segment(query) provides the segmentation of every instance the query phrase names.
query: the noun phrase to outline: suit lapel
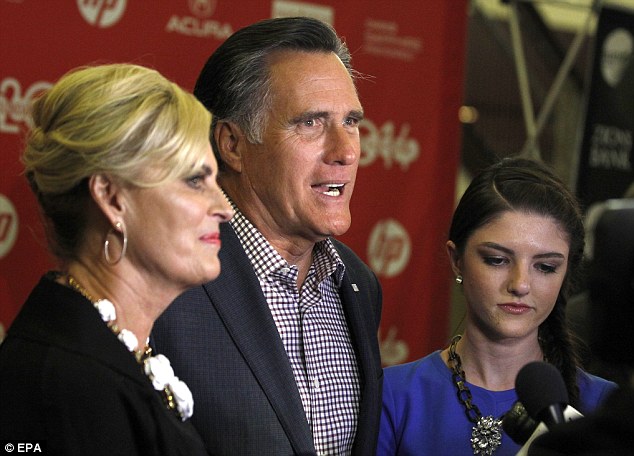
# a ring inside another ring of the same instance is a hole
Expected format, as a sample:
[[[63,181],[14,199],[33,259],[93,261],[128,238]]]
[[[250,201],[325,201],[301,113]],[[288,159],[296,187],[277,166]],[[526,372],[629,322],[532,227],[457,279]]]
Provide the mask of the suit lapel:
[[[233,340],[260,384],[283,426],[296,453],[314,452],[312,437],[286,352],[258,280],[253,271],[252,266],[242,248],[236,234],[229,224],[221,224],[222,248],[220,252],[222,272],[219,278],[205,286],[210,297]]]
[[[351,336],[351,340],[357,356],[361,393],[357,432],[353,446],[352,454],[357,455],[371,454],[375,451],[380,407],[381,388],[377,380],[377,373],[381,368],[379,355],[373,351],[373,347],[378,347],[376,323],[372,312],[367,306],[372,306],[373,298],[369,289],[370,285],[365,272],[360,272],[355,269],[355,262],[347,258],[345,252],[338,248],[346,267],[340,290],[341,299]],[[339,247],[336,241],[334,247]]]
[[[340,291],[341,295],[342,304],[346,317],[352,343],[357,357],[361,386],[363,388],[368,366],[368,362],[371,358],[371,354],[367,350],[368,344],[363,341],[371,340],[364,325],[364,321],[359,304],[359,288],[360,284],[355,283],[346,264],[346,272],[344,275]]]

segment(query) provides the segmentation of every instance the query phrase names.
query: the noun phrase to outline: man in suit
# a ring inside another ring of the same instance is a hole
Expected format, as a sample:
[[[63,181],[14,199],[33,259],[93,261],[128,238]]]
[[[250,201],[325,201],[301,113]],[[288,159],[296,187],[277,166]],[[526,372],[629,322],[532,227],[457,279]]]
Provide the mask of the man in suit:
[[[177,300],[156,324],[152,340],[159,352],[166,354],[192,391],[196,402],[193,421],[213,455],[374,454],[380,414],[382,374],[377,338],[381,309],[381,288],[375,275],[351,250],[333,238],[346,232],[351,220],[349,205],[360,157],[359,123],[364,115],[354,83],[349,51],[330,26],[310,18],[282,18],[262,21],[237,31],[212,54],[199,76],[194,93],[213,114],[211,142],[219,164],[218,180],[236,212],[230,226],[222,228],[221,275],[216,281],[188,291]]]

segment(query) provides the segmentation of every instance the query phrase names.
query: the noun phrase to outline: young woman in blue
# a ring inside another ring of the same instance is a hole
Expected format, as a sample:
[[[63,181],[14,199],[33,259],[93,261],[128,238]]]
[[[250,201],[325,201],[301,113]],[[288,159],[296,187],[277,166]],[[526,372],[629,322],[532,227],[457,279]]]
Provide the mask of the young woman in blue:
[[[474,179],[463,196],[454,214],[447,244],[447,251],[456,280],[462,286],[467,308],[463,334],[452,339],[450,346],[414,362],[384,369],[383,407],[377,455],[515,455],[520,448],[501,428],[501,419],[518,399],[514,389],[516,374],[527,362],[547,360],[561,372],[573,407],[584,414],[594,410],[617,385],[585,372],[579,367],[578,357],[566,324],[565,309],[569,288],[583,256],[584,232],[581,213],[574,197],[549,168],[537,162],[524,159],[506,159],[487,169]]]

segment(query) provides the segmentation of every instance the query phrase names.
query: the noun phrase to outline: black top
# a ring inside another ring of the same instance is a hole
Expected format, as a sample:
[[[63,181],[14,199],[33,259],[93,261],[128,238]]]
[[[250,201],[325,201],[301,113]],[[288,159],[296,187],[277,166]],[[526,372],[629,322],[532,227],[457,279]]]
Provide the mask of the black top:
[[[75,455],[206,455],[202,441],[190,423],[181,421],[175,412],[168,409],[134,357],[105,324],[90,302],[78,293],[55,282],[55,274],[49,273],[41,279],[17,316],[0,348],[0,440],[45,440],[46,454]]]

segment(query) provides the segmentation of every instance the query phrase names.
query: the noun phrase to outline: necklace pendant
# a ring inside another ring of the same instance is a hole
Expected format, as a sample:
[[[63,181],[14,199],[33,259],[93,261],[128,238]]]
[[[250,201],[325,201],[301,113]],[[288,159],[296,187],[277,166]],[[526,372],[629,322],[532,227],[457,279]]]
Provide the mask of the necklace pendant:
[[[474,455],[478,455],[491,456],[501,443],[501,430],[502,420],[494,418],[493,416],[481,416],[473,427],[472,430],[472,438],[470,439]]]

